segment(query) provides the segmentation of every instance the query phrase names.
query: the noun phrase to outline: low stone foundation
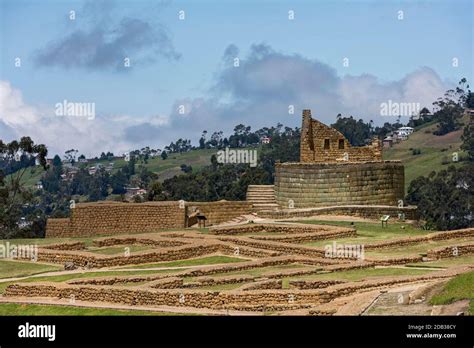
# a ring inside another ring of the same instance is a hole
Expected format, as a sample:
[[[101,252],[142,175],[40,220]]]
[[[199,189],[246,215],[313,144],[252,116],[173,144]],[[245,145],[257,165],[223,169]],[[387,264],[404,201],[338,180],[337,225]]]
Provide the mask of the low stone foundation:
[[[427,257],[431,259],[438,259],[456,257],[464,256],[469,255],[474,255],[474,244],[470,243],[464,243],[462,244],[445,247],[436,248],[428,251]]]
[[[393,206],[369,205],[364,206],[360,205],[348,205],[346,206],[333,206],[317,208],[303,209],[285,209],[277,211],[262,211],[258,213],[259,217],[275,219],[283,219],[315,216],[322,215],[342,215],[364,217],[362,218],[378,219],[384,215],[388,215],[393,219],[398,219],[399,214],[404,214],[406,220],[417,220],[418,218],[416,206],[407,206],[403,207]]]

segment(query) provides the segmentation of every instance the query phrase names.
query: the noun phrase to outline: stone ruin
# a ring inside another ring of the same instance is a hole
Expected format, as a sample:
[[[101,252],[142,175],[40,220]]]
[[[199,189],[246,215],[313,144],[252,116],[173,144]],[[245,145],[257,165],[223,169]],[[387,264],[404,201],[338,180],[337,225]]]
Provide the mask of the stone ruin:
[[[400,203],[404,196],[404,166],[398,161],[383,161],[380,141],[375,138],[369,146],[353,147],[340,132],[311,118],[311,110],[303,110],[300,151],[300,163],[276,163],[275,172],[275,185],[249,185],[246,201],[190,202],[179,201],[135,203],[102,202],[77,204],[71,211],[71,217],[64,219],[47,219],[46,237],[71,237],[151,232],[161,229],[190,227],[196,223],[193,213],[198,211],[206,217],[208,225],[226,223],[252,213],[267,218],[280,218],[295,216],[302,213],[301,208],[313,208],[311,215],[327,214],[354,215],[366,217],[377,217],[384,213],[394,216],[403,213],[410,219],[416,218],[414,207],[403,207]]]
[[[332,163],[349,162],[353,163],[376,162],[382,162],[382,148],[380,140],[376,137],[372,140],[371,145],[359,147],[352,147],[348,140],[344,136],[344,135],[335,129],[327,126],[317,120],[312,119],[311,114],[311,110],[303,110],[303,116],[301,132],[300,153],[300,163]]]
[[[311,118],[311,110],[303,110],[300,151],[300,162],[294,163],[277,163],[275,170],[275,192],[276,200],[281,209],[323,207],[351,205],[371,205],[400,206],[400,202],[404,196],[404,166],[398,161],[383,161],[380,141],[375,138],[369,146],[355,147],[351,146],[346,138],[338,131]]]

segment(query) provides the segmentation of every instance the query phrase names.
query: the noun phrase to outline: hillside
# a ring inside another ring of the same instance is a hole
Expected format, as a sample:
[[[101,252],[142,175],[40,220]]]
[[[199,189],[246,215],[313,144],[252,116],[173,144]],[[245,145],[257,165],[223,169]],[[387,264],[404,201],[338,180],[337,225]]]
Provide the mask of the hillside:
[[[149,159],[147,164],[143,164],[147,168],[151,171],[157,173],[159,176],[159,180],[162,181],[175,175],[182,173],[180,166],[184,164],[192,166],[193,170],[199,169],[210,164],[210,157],[217,151],[212,149],[200,149],[182,153],[175,153],[169,154],[168,158],[164,160],[160,157]],[[28,187],[33,187],[41,178],[45,171],[40,167],[33,167],[27,169],[21,181]],[[114,162],[114,172],[125,166],[127,162],[122,159],[116,159],[109,162]],[[99,164],[106,165],[109,161],[105,160],[92,160],[85,166],[90,167]],[[137,162],[137,167],[142,164]]]
[[[410,182],[419,176],[427,175],[432,171],[438,171],[448,167],[449,164],[462,165],[462,162],[452,162],[452,157],[454,152],[458,152],[460,158],[467,154],[460,150],[462,130],[455,131],[442,136],[437,136],[431,133],[436,130],[437,123],[423,125],[418,129],[405,141],[395,144],[391,149],[384,149],[382,157],[386,160],[401,160],[405,165],[405,191],[407,191]],[[204,166],[209,165],[211,156],[216,153],[216,149],[206,149],[202,150],[198,149],[183,153],[172,153],[165,161],[160,157],[149,159],[147,164],[143,164],[149,170],[158,174],[161,181],[182,173],[180,166],[184,164],[192,166],[193,170],[198,170]],[[40,179],[44,172],[40,167],[33,167],[25,172],[23,182],[28,186],[33,187]],[[122,159],[114,159],[114,172],[125,166],[127,162]],[[104,160],[92,160],[86,165],[89,167],[94,166],[99,163],[105,165],[110,161]],[[413,149],[420,150],[420,154],[413,155]],[[137,163],[137,167],[142,164]]]
[[[194,170],[210,164],[210,159],[212,154],[216,153],[216,150],[210,149],[203,149],[205,150],[198,149],[183,153],[171,153],[165,161],[160,157],[153,158],[149,159],[147,164],[142,164],[149,170],[159,175],[159,180],[162,181],[175,175],[182,173],[180,166],[184,164],[191,166]],[[114,164],[114,169],[115,171],[125,166],[127,162],[122,159],[118,160],[113,160]],[[87,166],[93,166],[99,163],[105,165],[110,161],[104,160],[100,161],[91,161]],[[138,160],[136,166],[142,165]]]
[[[384,149],[382,157],[386,160],[401,160],[405,165],[405,193],[411,181],[420,176],[426,176],[432,171],[438,171],[447,168],[449,164],[462,165],[462,162],[452,162],[453,152],[458,152],[460,158],[467,155],[459,149],[462,143],[461,136],[463,132],[462,127],[459,131],[452,132],[442,136],[437,136],[431,133],[436,130],[438,124],[429,124],[421,127],[411,134],[407,140],[396,144],[391,149]],[[421,153],[413,156],[413,149],[419,149]]]

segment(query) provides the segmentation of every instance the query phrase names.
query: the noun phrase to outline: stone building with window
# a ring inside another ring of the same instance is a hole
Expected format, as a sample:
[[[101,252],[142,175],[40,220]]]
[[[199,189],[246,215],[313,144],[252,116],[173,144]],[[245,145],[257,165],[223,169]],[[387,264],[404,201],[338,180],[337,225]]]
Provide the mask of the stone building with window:
[[[322,163],[355,162],[382,161],[382,144],[378,138],[374,138],[369,146],[356,147],[352,147],[349,142],[342,133],[335,129],[325,125],[317,120],[312,119],[311,114],[311,110],[303,110],[303,117],[301,133],[300,154],[300,162],[305,163]]]
[[[358,147],[352,146],[342,133],[316,120],[312,119],[310,110],[303,110],[300,146],[300,162],[276,163],[275,168],[275,198],[280,208],[300,208],[323,207],[347,205],[373,205],[400,206],[404,196],[404,165],[398,161],[383,161],[382,156],[382,145],[379,139],[373,139],[370,145]]]

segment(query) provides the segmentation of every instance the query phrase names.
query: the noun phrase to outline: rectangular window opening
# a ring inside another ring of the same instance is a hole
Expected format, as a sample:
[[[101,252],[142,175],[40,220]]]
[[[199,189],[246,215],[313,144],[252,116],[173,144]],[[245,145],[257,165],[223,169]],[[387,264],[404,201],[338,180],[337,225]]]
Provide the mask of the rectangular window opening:
[[[330,147],[330,141],[329,139],[325,139],[324,142],[324,149],[329,149]]]
[[[343,139],[339,139],[339,144],[338,142],[339,146],[338,145],[339,149],[344,149],[344,140]]]

